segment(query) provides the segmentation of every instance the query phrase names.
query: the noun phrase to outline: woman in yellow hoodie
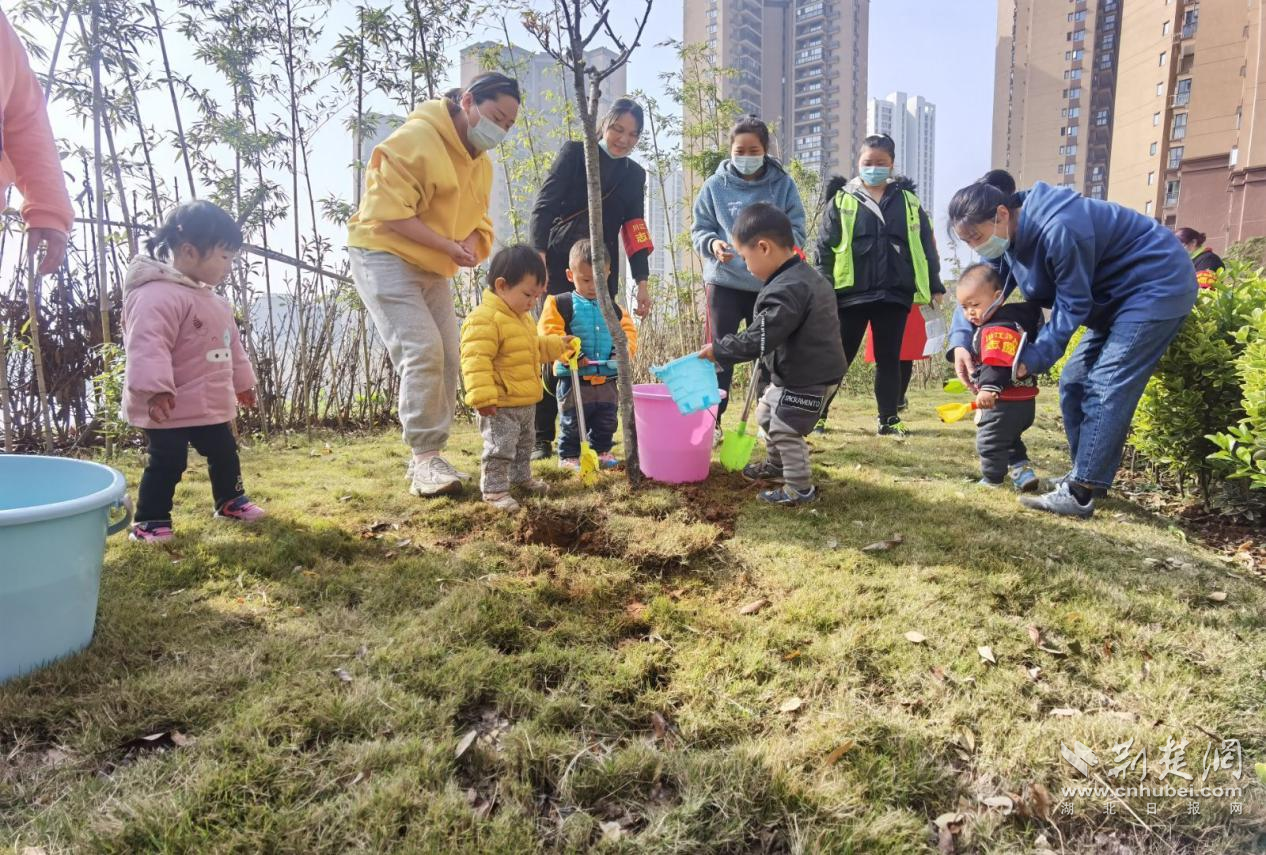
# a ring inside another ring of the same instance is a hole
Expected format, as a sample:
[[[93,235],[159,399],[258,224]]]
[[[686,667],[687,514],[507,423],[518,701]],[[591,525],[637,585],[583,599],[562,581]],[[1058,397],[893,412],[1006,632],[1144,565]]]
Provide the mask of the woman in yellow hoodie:
[[[530,312],[544,289],[547,277],[545,264],[534,249],[524,244],[502,249],[489,264],[488,289],[483,293],[481,304],[466,317],[461,336],[461,366],[466,385],[466,403],[477,411],[484,444],[482,459],[481,488],[484,500],[500,510],[515,512],[520,506],[510,494],[512,486],[534,493],[544,493],[547,485],[531,476],[531,454],[535,440],[534,411],[543,394],[540,373],[542,364],[561,358],[576,340],[571,335],[539,334]]]
[[[412,449],[409,473],[413,495],[429,496],[458,491],[469,475],[459,472],[440,455],[450,433],[459,379],[459,334],[450,281],[460,268],[473,268],[490,255],[493,239],[489,208],[493,172],[485,152],[501,143],[517,118],[521,99],[517,81],[502,74],[487,73],[477,76],[460,96],[428,101],[417,107],[403,125],[375,148],[365,170],[366,185],[359,210],[349,223],[349,246],[353,280],[401,379],[399,411],[405,441]]]

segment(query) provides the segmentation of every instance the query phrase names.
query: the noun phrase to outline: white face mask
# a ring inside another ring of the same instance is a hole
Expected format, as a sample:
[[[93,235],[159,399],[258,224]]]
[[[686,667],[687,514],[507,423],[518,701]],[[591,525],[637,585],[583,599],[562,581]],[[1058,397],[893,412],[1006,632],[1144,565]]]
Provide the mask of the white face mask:
[[[758,172],[764,165],[765,159],[765,155],[737,155],[732,157],[731,161],[735,168],[741,175],[750,176]]]
[[[476,104],[474,108],[477,118],[475,122],[469,125],[467,136],[472,146],[478,151],[487,151],[501,144],[509,132],[481,114]]]
[[[599,140],[598,143],[599,148],[609,156],[615,159],[621,159],[628,156],[627,152],[622,155],[616,155],[611,152],[605,136]]]

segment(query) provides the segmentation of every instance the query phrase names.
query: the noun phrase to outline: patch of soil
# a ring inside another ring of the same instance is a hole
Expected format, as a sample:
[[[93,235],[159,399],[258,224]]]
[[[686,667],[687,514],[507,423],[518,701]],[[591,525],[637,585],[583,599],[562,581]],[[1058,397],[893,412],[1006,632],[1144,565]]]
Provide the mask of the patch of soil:
[[[743,494],[731,491],[721,492],[703,485],[694,484],[674,485],[673,490],[681,497],[684,508],[700,521],[716,525],[721,530],[724,540],[734,537],[739,508],[739,503],[747,497]]]
[[[1140,507],[1168,518],[1180,527],[1190,538],[1222,554],[1226,560],[1233,562],[1261,579],[1266,579],[1266,527],[1246,522],[1235,517],[1207,510],[1198,502],[1165,488],[1157,489],[1156,484],[1141,473],[1129,473],[1123,469],[1113,490],[1114,495],[1126,499]]]
[[[617,552],[607,531],[605,514],[591,508],[542,505],[529,505],[520,516],[515,531],[514,538],[517,543],[542,545],[570,552],[601,556],[611,556]]]

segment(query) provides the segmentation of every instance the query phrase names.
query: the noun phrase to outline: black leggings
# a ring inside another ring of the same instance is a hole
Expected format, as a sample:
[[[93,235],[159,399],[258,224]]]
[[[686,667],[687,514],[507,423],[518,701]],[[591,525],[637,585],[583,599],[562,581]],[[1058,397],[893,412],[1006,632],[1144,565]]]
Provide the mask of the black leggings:
[[[843,347],[848,365],[853,365],[868,326],[872,330],[873,346],[876,362],[874,392],[880,420],[886,422],[898,419],[898,409],[904,387],[900,356],[905,327],[911,308],[900,304],[884,302],[871,302],[858,305],[841,306],[838,311]]]
[[[215,425],[166,429],[145,429],[148,442],[148,462],[140,482],[135,518],[137,522],[170,521],[174,494],[187,466],[188,448],[190,444],[207,459],[215,510],[219,510],[224,504],[244,495],[237,444],[229,422]]]
[[[727,335],[738,332],[741,320],[751,325],[757,292],[749,292],[711,284],[708,288],[711,332],[711,341],[715,342]],[[718,419],[726,411],[729,401],[734,367],[732,364],[718,369],[718,381],[720,388],[727,393],[718,408]]]

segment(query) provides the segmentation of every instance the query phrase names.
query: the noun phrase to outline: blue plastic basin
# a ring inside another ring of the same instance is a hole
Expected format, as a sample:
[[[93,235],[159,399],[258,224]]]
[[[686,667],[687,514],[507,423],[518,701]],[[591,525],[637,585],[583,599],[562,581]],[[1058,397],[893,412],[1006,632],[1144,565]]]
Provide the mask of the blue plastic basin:
[[[124,529],[131,519],[124,503],[127,487],[121,472],[97,463],[42,456],[0,455],[0,683],[88,646],[93,636],[106,535]],[[110,514],[122,510],[122,519],[111,523]]]

